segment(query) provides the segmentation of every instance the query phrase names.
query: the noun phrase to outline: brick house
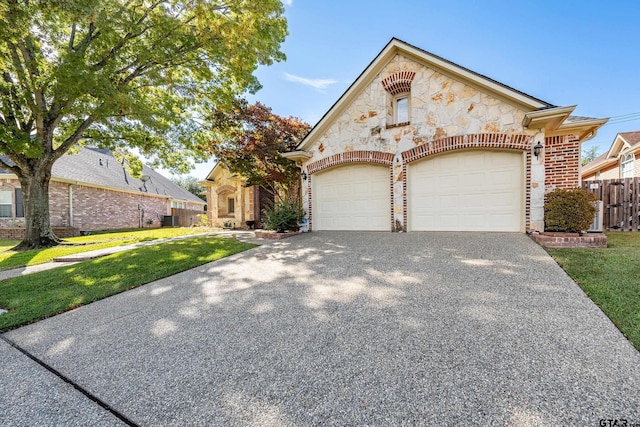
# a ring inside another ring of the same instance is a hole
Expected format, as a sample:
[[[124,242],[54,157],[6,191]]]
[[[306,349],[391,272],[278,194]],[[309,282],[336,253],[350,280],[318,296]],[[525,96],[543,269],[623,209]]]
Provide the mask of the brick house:
[[[445,231],[511,231],[544,230],[544,192],[556,187],[576,187],[579,183],[580,144],[592,137],[607,120],[572,116],[575,106],[560,107],[538,99],[414,46],[394,38],[384,48],[310,132],[294,151],[284,155],[302,167],[302,202],[312,230]]]
[[[228,225],[235,228],[259,227],[261,214],[266,205],[273,202],[273,195],[258,186],[247,186],[244,178],[231,172],[223,163],[217,162],[204,180],[200,183],[205,189],[208,209],[207,213],[209,224],[213,226],[223,227]]]
[[[625,178],[640,177],[640,131],[631,131],[617,134],[609,150],[598,157],[586,165],[582,167],[581,175],[583,180],[606,179],[618,179]]]
[[[177,209],[193,211],[193,216],[198,213],[204,213],[205,202],[172,182],[167,178],[145,165],[140,179],[133,178],[110,151],[82,146],[77,154],[66,154],[54,163],[50,185],[49,203],[51,225],[60,237],[76,234],[81,231],[152,227],[160,227],[165,215],[171,215]],[[1,237],[22,238],[24,228],[24,210],[22,204],[22,195],[19,181],[14,174],[0,169],[0,233]]]

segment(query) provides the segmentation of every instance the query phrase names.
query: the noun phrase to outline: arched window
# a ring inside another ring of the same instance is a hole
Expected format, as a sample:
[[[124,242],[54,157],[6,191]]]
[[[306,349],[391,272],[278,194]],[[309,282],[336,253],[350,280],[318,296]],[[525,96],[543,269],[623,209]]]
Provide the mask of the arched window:
[[[622,155],[620,169],[620,178],[629,178],[633,177],[634,167],[634,163],[635,157],[633,153]]]

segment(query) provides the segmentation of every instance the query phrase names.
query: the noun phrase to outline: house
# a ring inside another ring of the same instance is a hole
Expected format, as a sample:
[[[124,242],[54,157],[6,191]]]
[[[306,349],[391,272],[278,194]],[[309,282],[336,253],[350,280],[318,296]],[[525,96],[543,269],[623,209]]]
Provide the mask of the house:
[[[596,158],[582,168],[581,174],[582,180],[607,179],[615,179],[636,177],[640,177],[640,131],[631,131],[617,134],[609,150]]]
[[[77,234],[81,231],[153,227],[161,226],[165,216],[187,212],[194,223],[198,222],[196,215],[204,212],[205,202],[147,166],[143,167],[141,179],[132,177],[124,166],[107,150],[81,146],[76,153],[67,153],[54,163],[49,193],[50,220],[55,232],[61,237]],[[0,169],[0,235],[4,237],[23,238],[24,214],[20,184],[15,174]]]
[[[296,150],[284,155],[301,166],[303,203],[311,230],[448,231],[511,231],[544,230],[544,191],[557,187],[576,187],[579,183],[580,144],[593,137],[607,119],[571,116],[576,106],[556,106],[526,94],[405,42],[394,38],[383,49],[301,142]]]
[[[269,204],[273,202],[273,195],[258,186],[247,186],[244,178],[231,172],[228,167],[221,162],[217,162],[204,180],[200,183],[205,189],[208,209],[207,214],[210,225],[222,227],[245,228],[260,227],[260,219],[262,210]]]

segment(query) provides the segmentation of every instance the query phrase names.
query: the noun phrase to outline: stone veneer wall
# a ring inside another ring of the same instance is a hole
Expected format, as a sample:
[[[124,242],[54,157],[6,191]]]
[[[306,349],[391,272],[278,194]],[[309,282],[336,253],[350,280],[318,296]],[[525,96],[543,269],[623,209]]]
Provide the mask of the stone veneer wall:
[[[491,135],[497,141],[507,141],[515,137],[524,138],[527,144],[517,149],[530,152],[533,145],[544,138],[544,133],[523,128],[522,123],[525,112],[509,104],[424,66],[402,55],[397,55],[389,63],[342,113],[308,150],[312,157],[302,167],[310,177],[303,187],[303,208],[311,216],[311,175],[327,168],[326,163],[336,167],[339,163],[332,160],[349,153],[384,153],[393,157],[391,182],[393,212],[390,229],[406,229],[405,164],[402,154],[421,146],[430,147],[432,143],[459,138],[473,138],[479,135]],[[388,95],[382,83],[383,79],[401,72],[415,73],[410,90],[410,124],[398,126],[390,122]],[[529,184],[526,192],[527,208],[527,228],[542,230],[545,181],[545,170],[541,160],[528,155],[526,176]],[[474,148],[459,145],[458,149]]]

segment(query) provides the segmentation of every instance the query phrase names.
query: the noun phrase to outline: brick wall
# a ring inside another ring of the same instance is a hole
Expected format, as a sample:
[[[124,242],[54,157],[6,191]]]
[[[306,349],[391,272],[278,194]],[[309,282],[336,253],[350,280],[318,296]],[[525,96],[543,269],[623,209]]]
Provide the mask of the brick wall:
[[[170,213],[167,199],[101,189],[92,187],[78,186],[73,185],[73,226],[82,230],[94,230],[128,228],[139,228],[141,221],[143,226],[148,227],[146,220],[153,220],[152,227],[157,227],[161,225],[162,217]]]
[[[545,138],[544,150],[545,178],[545,187],[547,191],[553,190],[555,188],[573,188],[579,186],[580,143],[578,139],[572,136],[556,136]]]

